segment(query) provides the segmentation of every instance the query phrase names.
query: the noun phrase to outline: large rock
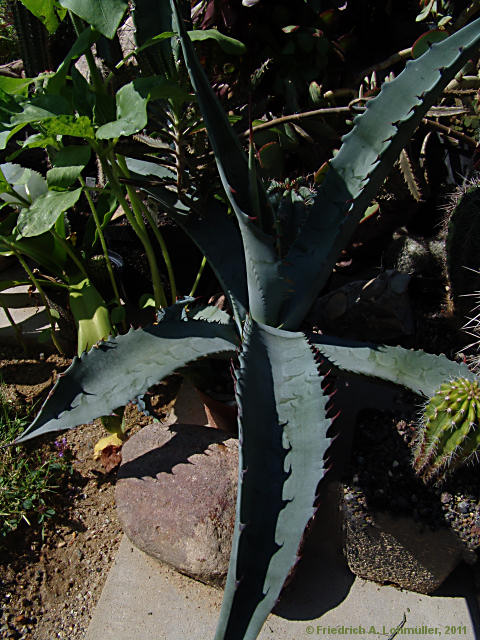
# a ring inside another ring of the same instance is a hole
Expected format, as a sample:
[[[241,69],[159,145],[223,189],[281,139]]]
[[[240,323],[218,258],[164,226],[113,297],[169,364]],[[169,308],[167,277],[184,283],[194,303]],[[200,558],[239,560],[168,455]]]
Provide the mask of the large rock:
[[[458,539],[450,529],[438,529],[433,531],[408,517],[394,517],[386,513],[372,513],[372,523],[367,523],[345,501],[343,505],[344,523],[344,551],[349,567],[354,574],[364,579],[383,584],[389,584],[397,587],[424,594],[432,593],[437,589],[460,562],[462,558],[462,549]]]
[[[193,578],[211,584],[223,584],[227,572],[234,524],[237,480],[238,445],[236,440],[215,429],[195,425],[177,424],[169,426],[153,423],[138,432],[124,444],[116,489],[116,500],[119,519],[128,537],[141,550]]]

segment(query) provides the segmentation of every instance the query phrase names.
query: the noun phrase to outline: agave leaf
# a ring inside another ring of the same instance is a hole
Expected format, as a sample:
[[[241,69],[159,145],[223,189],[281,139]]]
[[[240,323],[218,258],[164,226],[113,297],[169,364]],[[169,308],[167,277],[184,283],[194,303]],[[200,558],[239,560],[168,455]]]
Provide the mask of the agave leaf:
[[[313,335],[309,337],[326,359],[339,369],[388,381],[405,387],[422,396],[431,397],[444,381],[461,377],[473,380],[477,378],[468,368],[465,364],[452,361],[443,355],[428,354],[422,351],[409,350],[401,347],[375,345],[331,338],[327,336]]]
[[[242,244],[241,236],[233,220],[227,215],[224,205],[217,200],[211,200],[205,208],[204,214],[201,218],[190,213],[181,213],[168,204],[167,199],[170,195],[161,187],[146,185],[140,187],[155,199],[161,202],[169,216],[185,231],[207,259],[225,293],[228,297],[239,328],[245,318],[248,301],[247,284],[245,274],[245,259]],[[153,163],[135,162],[128,160],[128,167],[142,175],[152,175],[154,169],[150,167]]]
[[[227,196],[237,217],[244,244],[248,286],[250,312],[254,318],[267,324],[276,324],[278,311],[286,295],[286,282],[277,276],[280,264],[277,258],[273,238],[268,232],[273,230],[273,221],[269,204],[263,185],[258,181],[259,210],[262,216],[257,225],[252,218],[255,214],[250,199],[250,177],[247,159],[223,109],[213,91],[197,58],[179,13],[176,0],[171,0],[185,60],[193,87],[196,93],[216,160],[221,180]]]
[[[127,334],[106,340],[74,360],[68,370],[58,378],[57,383],[35,419],[17,441],[20,442],[45,433],[71,428],[80,424],[90,422],[99,416],[108,415],[118,407],[122,406],[147,391],[149,387],[189,362],[211,354],[234,350],[238,341],[232,326],[203,320],[175,321],[167,319],[147,328],[130,330]]]
[[[313,352],[303,334],[280,331],[247,319],[239,368],[236,374],[236,391],[239,410],[240,452],[237,512],[230,564],[223,604],[215,640],[254,640],[275,603],[291,568],[295,563],[305,527],[314,513],[313,505],[318,484],[325,472],[324,457],[331,441],[326,435],[331,422],[325,416],[328,397],[324,396]]]
[[[342,248],[347,244],[364,212],[391,169],[400,152],[440,93],[469,58],[480,42],[480,18],[441,42],[435,43],[420,59],[408,61],[405,70],[392,81],[383,84],[380,94],[368,102],[366,110],[354,120],[355,126],[343,139],[341,149],[332,161],[311,207],[308,219],[287,255],[280,275],[292,280],[294,292],[282,312],[283,327],[295,329],[327,280]]]

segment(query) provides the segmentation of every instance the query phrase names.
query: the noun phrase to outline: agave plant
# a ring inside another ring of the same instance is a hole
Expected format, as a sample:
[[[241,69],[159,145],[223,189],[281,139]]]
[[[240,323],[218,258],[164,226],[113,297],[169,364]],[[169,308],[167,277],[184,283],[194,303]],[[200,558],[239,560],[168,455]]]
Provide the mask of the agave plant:
[[[255,639],[298,558],[298,551],[306,525],[313,515],[317,486],[326,474],[331,405],[318,364],[323,358],[335,368],[394,382],[430,399],[447,379],[477,379],[465,365],[419,351],[347,342],[323,335],[308,335],[298,330],[313,301],[324,286],[339,255],[400,152],[437,96],[462,66],[480,41],[480,21],[476,21],[408,64],[404,72],[387,84],[356,121],[337,155],[323,171],[323,180],[309,200],[285,203],[283,197],[274,207],[255,171],[253,153],[246,157],[207,81],[181,20],[176,0],[170,0],[187,68],[201,108],[228,201],[235,216],[226,215],[226,205],[215,199],[201,218],[182,214],[182,208],[166,203],[167,211],[185,228],[207,257],[229,299],[234,318],[213,307],[188,310],[188,301],[168,308],[156,324],[100,343],[96,348],[76,359],[61,377],[38,415],[18,441],[48,432],[69,428],[107,414],[143,393],[157,381],[193,360],[213,354],[239,352],[235,376],[240,445],[237,511],[230,565],[216,640]],[[148,192],[165,202],[164,192],[149,185]]]

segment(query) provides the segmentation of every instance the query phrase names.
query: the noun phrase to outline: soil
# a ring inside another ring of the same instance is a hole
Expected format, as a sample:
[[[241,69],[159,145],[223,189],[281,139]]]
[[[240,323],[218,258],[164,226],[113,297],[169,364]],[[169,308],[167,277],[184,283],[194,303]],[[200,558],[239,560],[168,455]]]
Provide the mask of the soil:
[[[15,532],[0,550],[0,637],[26,640],[83,639],[121,538],[122,532],[116,516],[114,497],[116,470],[107,472],[101,462],[93,459],[93,445],[107,433],[99,421],[65,432],[67,448],[72,454],[73,474],[67,478],[54,502],[56,514],[47,524],[43,533],[37,528],[27,526]],[[0,374],[5,384],[3,392],[9,401],[19,406],[35,404],[44,399],[58,374],[68,366],[69,360],[53,355],[47,356],[40,354],[27,358],[21,356],[15,348],[0,347]],[[179,384],[177,377],[172,377],[154,389],[150,399],[152,414],[157,418],[163,417]],[[131,433],[152,420],[132,406],[127,408],[127,418]],[[57,433],[33,441],[30,445],[52,450]]]
[[[476,563],[476,552],[480,547],[480,478],[469,466],[461,468],[441,485],[426,485],[414,474],[411,463],[413,446],[417,429],[419,399],[411,394],[404,393],[401,404],[394,413],[366,410],[360,413],[357,422],[350,464],[344,476],[344,498],[355,517],[371,525],[375,512],[385,512],[395,516],[410,516],[425,527],[433,530],[444,527],[450,527],[460,540],[465,551],[464,558],[471,563]]]

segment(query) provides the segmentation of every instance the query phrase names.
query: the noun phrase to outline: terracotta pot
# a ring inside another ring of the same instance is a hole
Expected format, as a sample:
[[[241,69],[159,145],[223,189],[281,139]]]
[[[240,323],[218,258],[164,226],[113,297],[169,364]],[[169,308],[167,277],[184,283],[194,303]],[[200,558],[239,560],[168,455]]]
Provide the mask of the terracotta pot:
[[[206,426],[224,431],[232,435],[236,435],[238,431],[237,426],[237,408],[235,404],[231,405],[214,398],[194,386],[188,379],[184,379],[177,396],[174,407],[174,411],[177,423],[194,424]]]

